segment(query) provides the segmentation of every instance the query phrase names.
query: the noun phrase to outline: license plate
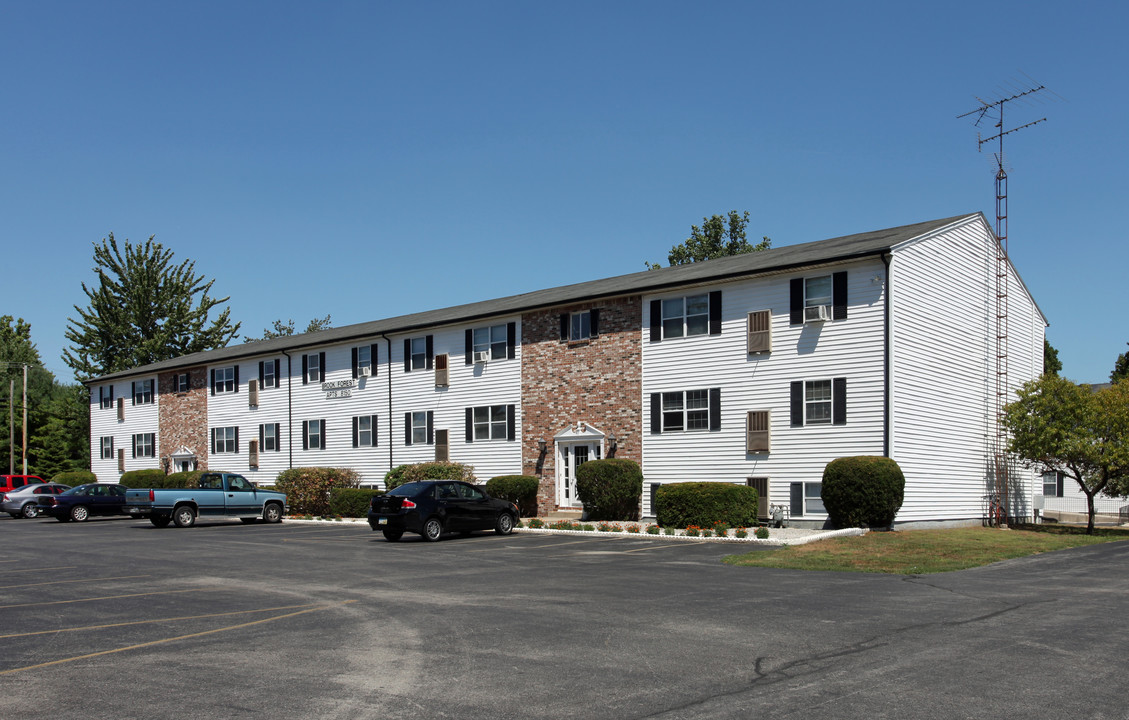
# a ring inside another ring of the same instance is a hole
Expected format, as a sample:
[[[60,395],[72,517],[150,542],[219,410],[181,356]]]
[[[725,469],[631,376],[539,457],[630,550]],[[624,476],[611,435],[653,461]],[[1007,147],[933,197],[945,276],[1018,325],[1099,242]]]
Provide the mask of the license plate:
[[[379,518],[377,522],[378,525],[384,525],[388,523],[388,519],[386,518]]]

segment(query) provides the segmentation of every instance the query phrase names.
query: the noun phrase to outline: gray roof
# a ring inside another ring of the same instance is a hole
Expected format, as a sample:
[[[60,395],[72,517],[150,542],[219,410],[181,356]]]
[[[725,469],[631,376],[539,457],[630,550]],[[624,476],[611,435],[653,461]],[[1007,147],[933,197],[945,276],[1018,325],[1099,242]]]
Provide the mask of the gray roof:
[[[983,214],[975,213],[841,237],[775,248],[763,251],[579,283],[565,286],[314,332],[228,346],[223,348],[191,354],[87,380],[88,385],[124,377],[182,369],[232,360],[339,343],[357,339],[477,320],[489,317],[526,312],[598,299],[655,292],[676,288],[882,254],[899,244],[950,225]]]

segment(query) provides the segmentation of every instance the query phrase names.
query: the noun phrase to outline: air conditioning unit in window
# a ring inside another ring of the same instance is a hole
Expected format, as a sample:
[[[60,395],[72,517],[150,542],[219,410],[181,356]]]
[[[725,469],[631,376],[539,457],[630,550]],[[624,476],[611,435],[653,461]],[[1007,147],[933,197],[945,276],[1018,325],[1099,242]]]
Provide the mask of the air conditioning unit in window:
[[[473,358],[475,364],[483,364],[488,362],[490,358],[490,351],[475,351]]]
[[[358,369],[358,377],[371,377],[371,366],[360,366]]]
[[[826,305],[818,305],[804,308],[804,323],[815,322],[822,322],[830,320],[830,307]]]

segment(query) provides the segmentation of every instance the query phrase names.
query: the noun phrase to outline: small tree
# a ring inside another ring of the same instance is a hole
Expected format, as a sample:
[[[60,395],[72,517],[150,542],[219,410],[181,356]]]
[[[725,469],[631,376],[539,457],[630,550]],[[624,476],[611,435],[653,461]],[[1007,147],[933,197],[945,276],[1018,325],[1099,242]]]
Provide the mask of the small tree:
[[[264,329],[262,337],[244,336],[244,342],[247,343],[287,336],[292,336],[296,333],[294,320],[290,319],[284,324],[280,319],[274,321],[272,327]],[[324,317],[311,319],[303,333],[312,333],[332,328],[331,314]]]
[[[835,459],[826,465],[822,478],[821,497],[832,524],[839,528],[856,527],[888,527],[892,525],[904,499],[904,476],[898,464],[890,458],[877,456],[854,456]]]
[[[668,261],[671,266],[686,264],[722,257],[742,254],[769,249],[772,241],[767,237],[755,245],[749,242],[747,238],[746,227],[749,221],[749,214],[747,210],[742,215],[733,210],[727,216],[715,215],[705,218],[701,227],[692,225],[690,237],[680,244],[673,246],[668,255]],[[645,262],[648,269],[659,269],[662,264]]]
[[[1119,355],[1115,362],[1114,368],[1110,376],[1110,382],[1115,383],[1129,377],[1129,351]]]

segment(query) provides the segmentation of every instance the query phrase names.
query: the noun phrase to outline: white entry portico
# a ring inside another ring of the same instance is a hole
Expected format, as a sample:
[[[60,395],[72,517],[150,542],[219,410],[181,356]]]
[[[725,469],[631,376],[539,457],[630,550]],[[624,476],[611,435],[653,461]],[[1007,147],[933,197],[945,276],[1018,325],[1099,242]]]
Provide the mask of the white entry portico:
[[[583,421],[579,421],[574,425],[570,425],[554,436],[557,496],[558,507],[582,507],[576,496],[576,469],[589,460],[601,459],[604,455],[606,436],[602,431]]]

